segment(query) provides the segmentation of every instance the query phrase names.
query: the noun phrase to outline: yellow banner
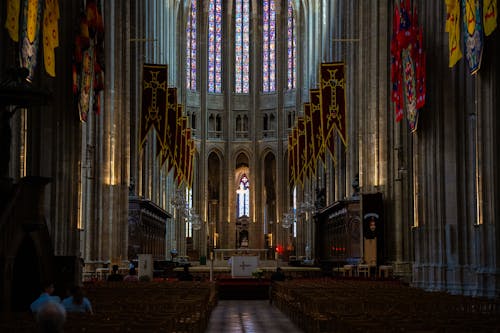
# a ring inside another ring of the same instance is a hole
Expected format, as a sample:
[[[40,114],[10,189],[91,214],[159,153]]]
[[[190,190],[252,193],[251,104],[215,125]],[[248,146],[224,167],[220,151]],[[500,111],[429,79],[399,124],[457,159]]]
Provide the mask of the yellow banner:
[[[45,3],[43,23],[43,44],[44,62],[46,73],[55,78],[55,54],[54,49],[59,46],[58,24],[59,14],[58,0],[46,0]]]
[[[483,12],[484,32],[486,36],[488,36],[496,29],[497,25],[497,0],[483,0]]]
[[[5,26],[8,31],[9,35],[13,41],[18,42],[19,40],[19,26],[20,4],[20,0],[7,0],[7,14]]]
[[[447,16],[445,29],[449,35],[449,68],[453,67],[463,56],[460,48],[460,5],[459,0],[445,0],[447,11]]]
[[[27,23],[27,36],[30,43],[34,43],[37,28],[37,24],[38,12],[39,1],[37,0],[29,0],[28,2]]]

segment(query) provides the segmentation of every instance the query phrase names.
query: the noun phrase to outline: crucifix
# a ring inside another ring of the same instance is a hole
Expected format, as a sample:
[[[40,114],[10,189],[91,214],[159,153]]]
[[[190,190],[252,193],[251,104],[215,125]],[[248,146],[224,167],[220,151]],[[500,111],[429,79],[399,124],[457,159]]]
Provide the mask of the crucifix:
[[[244,271],[246,267],[250,267],[253,265],[245,264],[245,263],[243,260],[242,263],[239,265],[242,269]]]

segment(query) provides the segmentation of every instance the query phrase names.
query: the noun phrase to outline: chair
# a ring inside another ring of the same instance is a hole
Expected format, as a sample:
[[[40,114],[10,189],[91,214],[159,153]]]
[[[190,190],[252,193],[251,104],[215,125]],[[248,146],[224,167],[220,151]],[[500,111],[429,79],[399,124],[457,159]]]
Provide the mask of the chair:
[[[370,277],[370,266],[366,264],[359,264],[357,268],[358,276],[364,275],[362,276],[366,277]]]
[[[356,275],[356,266],[354,265],[344,265],[344,272],[343,270],[344,276],[348,276],[351,277]]]
[[[393,271],[393,267],[390,265],[382,265],[380,266],[379,267],[378,274],[379,278],[388,278],[392,276]]]

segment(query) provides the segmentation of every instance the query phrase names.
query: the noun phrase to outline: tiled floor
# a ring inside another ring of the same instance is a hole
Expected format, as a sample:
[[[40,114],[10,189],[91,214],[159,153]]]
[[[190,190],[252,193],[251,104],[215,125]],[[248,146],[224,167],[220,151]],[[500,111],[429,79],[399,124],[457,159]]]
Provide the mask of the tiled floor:
[[[220,300],[211,315],[210,321],[206,333],[277,333],[281,332],[292,333],[304,333],[300,329],[275,307],[269,304],[268,300]]]

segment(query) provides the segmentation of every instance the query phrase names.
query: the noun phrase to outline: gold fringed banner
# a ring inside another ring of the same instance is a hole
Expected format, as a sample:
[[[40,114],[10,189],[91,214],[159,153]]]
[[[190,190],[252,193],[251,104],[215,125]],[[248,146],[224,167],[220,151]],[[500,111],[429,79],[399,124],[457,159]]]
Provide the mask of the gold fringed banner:
[[[288,140],[288,177],[290,184],[293,184],[294,182],[295,171],[294,168],[295,164],[294,163],[294,147],[293,130],[289,133]]]
[[[297,126],[297,134],[298,138],[297,149],[297,173],[298,175],[297,180],[302,186],[304,183],[304,176],[307,164],[307,159],[306,136],[305,121],[304,117],[298,117]]]
[[[304,171],[304,176],[310,178],[314,174],[315,162],[313,155],[313,149],[314,129],[312,128],[311,111],[310,103],[304,103],[304,115],[305,137],[305,146],[306,150],[305,153],[306,163]]]
[[[316,165],[318,159],[322,161],[324,166],[326,166],[325,153],[323,138],[323,133],[321,123],[321,116],[320,89],[311,89],[309,93],[310,93],[311,124],[313,131],[312,133],[314,137],[313,142],[313,158]]]
[[[175,162],[174,157],[176,137],[177,123],[178,108],[177,95],[177,88],[172,87],[167,89],[167,106],[166,104],[167,113],[165,125],[162,134],[164,145],[165,151],[163,152],[164,158],[168,158],[169,162],[167,168],[168,172],[175,166]],[[166,161],[164,159],[161,164],[162,164]]]
[[[157,133],[157,137],[162,148],[165,146],[164,135],[165,130],[164,129],[166,123],[165,119],[166,115],[167,97],[168,65],[154,64],[144,64],[143,68],[142,101],[139,135],[139,147],[142,148],[146,140],[147,135],[150,129],[154,127]]]
[[[298,170],[299,164],[299,152],[298,141],[299,135],[297,126],[295,126],[292,131],[292,135],[293,143],[292,147],[293,151],[292,155],[293,161],[292,159],[294,173],[293,174],[293,185],[297,185],[299,177],[299,168]]]
[[[186,184],[188,188],[192,188],[193,176],[194,161],[195,147],[194,141],[191,138],[191,129],[187,129],[186,138],[186,139],[188,143],[188,147],[189,151],[187,155],[187,163],[186,161],[187,169],[187,184]]]
[[[17,0],[7,0],[7,14],[6,18],[5,27],[8,31],[10,37],[13,41],[18,42],[19,40],[19,23],[20,9],[20,5],[21,1]]]
[[[344,70],[345,64],[342,62],[333,62],[331,63],[322,63],[320,66],[320,88],[322,120],[323,138],[324,142],[330,142],[328,148],[330,149],[333,144],[333,130],[336,128],[339,135],[344,145],[347,146],[346,135],[346,117],[345,94],[345,83]],[[331,149],[330,151],[333,157],[333,152]]]

